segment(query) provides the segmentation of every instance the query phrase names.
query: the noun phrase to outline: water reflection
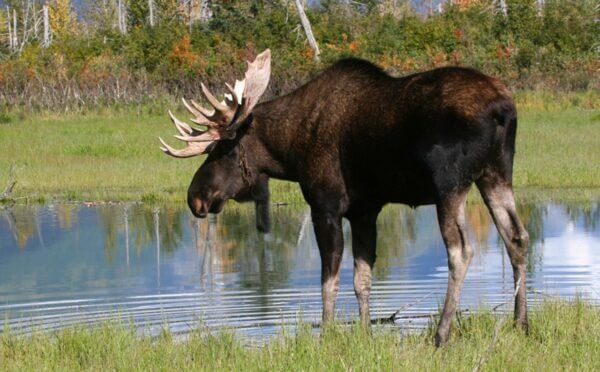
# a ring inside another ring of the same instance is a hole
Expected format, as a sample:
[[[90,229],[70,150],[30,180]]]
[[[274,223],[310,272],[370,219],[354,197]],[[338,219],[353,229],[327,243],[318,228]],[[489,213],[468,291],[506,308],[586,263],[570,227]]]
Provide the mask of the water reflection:
[[[198,221],[185,209],[169,205],[158,209],[140,204],[91,206],[68,204],[45,206],[17,206],[0,211],[0,314],[11,328],[26,330],[41,324],[48,328],[121,316],[140,324],[160,327],[167,322],[173,330],[184,332],[199,318],[209,326],[234,325],[249,334],[275,333],[281,323],[296,322],[299,314],[309,320],[318,320],[320,313],[320,262],[308,210],[305,206],[273,207],[273,232],[267,236],[255,232],[253,206],[229,208],[220,216]],[[427,319],[417,317],[436,311],[445,291],[447,273],[446,258],[433,207],[412,208],[391,206],[384,209],[378,221],[379,237],[372,306],[375,316],[388,316],[404,305],[433,292],[429,298],[406,311],[405,326],[421,326]],[[530,293],[541,291],[568,296],[580,293],[595,301],[600,300],[600,206],[596,202],[585,204],[533,204],[520,206],[519,211],[530,234],[532,244],[528,268]],[[500,240],[484,205],[472,202],[468,207],[470,234],[477,253],[467,279],[463,296],[463,306],[494,305],[506,300],[512,288],[511,268]],[[344,223],[346,243],[339,306],[340,313],[353,317],[357,309],[352,287],[352,267],[349,224]]]

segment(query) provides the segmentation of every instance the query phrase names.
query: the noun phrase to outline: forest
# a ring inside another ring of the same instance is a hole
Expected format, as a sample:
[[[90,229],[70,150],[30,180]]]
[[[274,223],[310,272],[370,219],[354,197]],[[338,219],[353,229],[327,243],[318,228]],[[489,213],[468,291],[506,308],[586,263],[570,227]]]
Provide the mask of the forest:
[[[514,90],[582,91],[598,89],[600,25],[597,21],[599,8],[595,0],[478,0],[426,1],[382,0],[309,2],[282,0],[214,0],[85,0],[74,3],[70,0],[5,0],[0,8],[0,116],[9,121],[10,112],[67,112],[138,105],[157,106],[181,97],[200,97],[200,81],[219,87],[242,72],[243,63],[267,47],[273,51],[273,74],[267,98],[288,92],[307,80],[324,67],[343,57],[352,56],[369,59],[396,76],[445,65],[471,66],[502,79]],[[312,46],[299,17],[298,6],[305,10],[318,50]]]

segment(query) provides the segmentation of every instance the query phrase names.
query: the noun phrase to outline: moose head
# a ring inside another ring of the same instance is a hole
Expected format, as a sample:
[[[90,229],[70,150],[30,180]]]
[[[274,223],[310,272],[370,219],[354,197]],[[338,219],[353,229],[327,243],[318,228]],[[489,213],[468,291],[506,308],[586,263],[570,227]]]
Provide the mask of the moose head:
[[[171,156],[178,158],[186,158],[208,153],[206,160],[196,172],[188,189],[187,201],[192,212],[196,217],[203,218],[209,213],[219,213],[228,199],[233,199],[240,202],[254,200],[257,214],[256,222],[258,231],[266,232],[270,229],[269,214],[268,176],[253,171],[253,164],[250,164],[242,140],[252,123],[252,111],[267,87],[270,76],[270,50],[266,49],[252,62],[248,62],[248,67],[243,80],[236,80],[233,87],[226,83],[229,93],[224,94],[224,101],[219,101],[202,83],[201,88],[208,102],[212,105],[213,109],[206,109],[194,101],[183,100],[184,106],[194,117],[190,120],[205,129],[195,128],[179,120],[169,111],[169,115],[179,134],[173,137],[186,142],[187,146],[180,150],[172,148],[160,137],[162,145],[161,150]]]

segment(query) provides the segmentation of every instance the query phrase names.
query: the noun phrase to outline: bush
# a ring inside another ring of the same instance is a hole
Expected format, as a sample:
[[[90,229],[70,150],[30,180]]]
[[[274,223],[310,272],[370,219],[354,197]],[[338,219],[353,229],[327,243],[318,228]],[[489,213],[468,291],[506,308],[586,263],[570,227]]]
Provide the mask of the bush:
[[[275,95],[291,90],[323,67],[343,57],[354,56],[372,60],[394,74],[403,74],[445,65],[468,65],[499,77],[515,88],[587,89],[599,87],[597,48],[600,32],[596,18],[595,1],[547,0],[541,15],[530,0],[507,0],[508,12],[506,17],[488,1],[480,1],[466,9],[448,5],[443,13],[425,17],[405,7],[399,17],[372,4],[356,9],[341,6],[335,2],[324,2],[323,9],[308,11],[315,36],[320,44],[322,64],[315,62],[292,4],[284,5],[278,2],[239,2],[233,1],[214,3],[215,16],[209,24],[194,24],[191,31],[182,19],[172,16],[150,28],[145,22],[147,1],[138,1],[132,11],[129,34],[122,35],[109,26],[81,27],[85,31],[54,39],[51,48],[43,49],[33,41],[20,54],[0,55],[0,107],[25,106],[29,109],[64,110],[81,107],[149,102],[164,97],[199,96],[199,82],[203,81],[220,89],[224,83],[243,73],[241,60],[248,59],[269,46],[274,54],[273,76],[268,94]],[[166,8],[167,0],[156,3]]]

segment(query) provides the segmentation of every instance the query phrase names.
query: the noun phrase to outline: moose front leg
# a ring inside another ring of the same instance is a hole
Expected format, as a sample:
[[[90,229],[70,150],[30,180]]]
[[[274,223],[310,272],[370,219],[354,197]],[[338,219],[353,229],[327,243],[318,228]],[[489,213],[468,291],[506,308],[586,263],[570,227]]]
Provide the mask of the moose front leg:
[[[334,320],[335,302],[339,288],[339,273],[343,250],[342,216],[339,214],[329,212],[313,211],[312,214],[314,229],[320,253],[322,266],[321,277],[323,308],[323,323]]]
[[[451,324],[456,311],[465,277],[472,258],[474,253],[470,245],[469,245],[465,222],[465,203],[468,189],[443,198],[437,205],[437,211],[439,224],[442,236],[447,250],[449,274],[448,277],[448,286],[442,314],[435,337],[436,346],[440,346],[447,343]]]

